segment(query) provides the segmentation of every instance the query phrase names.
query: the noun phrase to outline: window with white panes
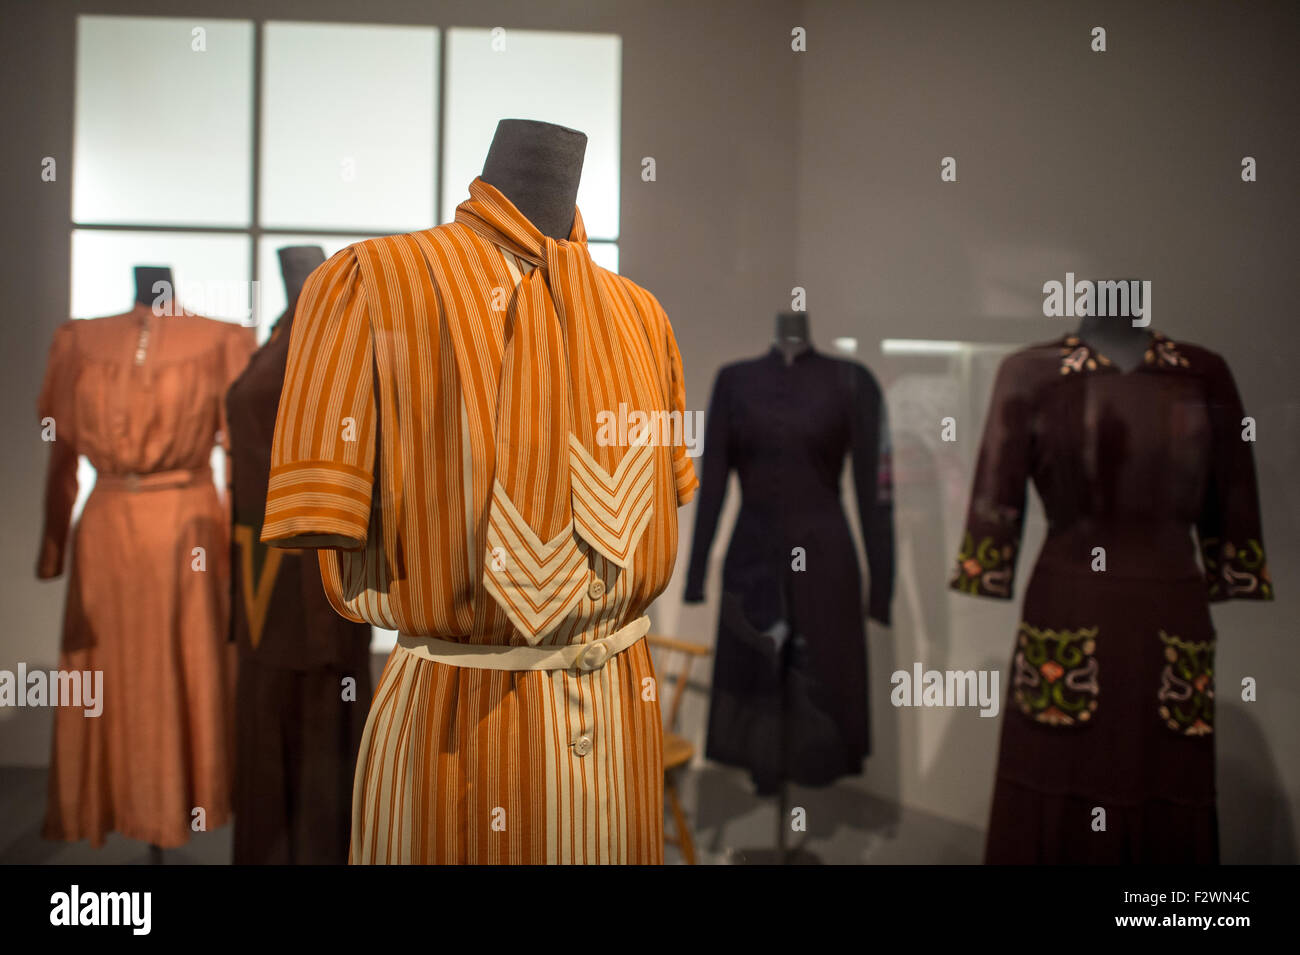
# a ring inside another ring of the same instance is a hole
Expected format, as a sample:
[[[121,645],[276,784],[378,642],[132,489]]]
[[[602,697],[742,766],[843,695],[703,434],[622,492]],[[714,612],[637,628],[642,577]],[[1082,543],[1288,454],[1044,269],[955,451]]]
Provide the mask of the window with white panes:
[[[617,35],[504,29],[85,15],[78,18],[72,221],[72,315],[90,317],[124,311],[134,296],[132,267],[141,264],[171,266],[182,304],[215,318],[257,322],[261,340],[286,304],[276,253],[283,246],[315,244],[329,254],[366,237],[421,229],[449,220],[481,166],[497,122],[503,118],[536,119],[581,129],[589,138],[579,199],[597,263],[618,270],[621,41]],[[244,289],[243,299],[212,290]]]
[[[608,269],[618,269],[621,43],[616,35],[525,30],[193,18],[83,15],[78,18],[73,163],[71,315],[86,318],[126,311],[134,300],[134,265],[170,266],[180,304],[213,318],[257,324],[260,342],[287,304],[276,252],[287,245],[319,245],[327,255],[367,237],[424,229],[450,220],[482,163],[500,118],[536,119],[582,130],[589,138],[579,197],[594,260]],[[93,484],[93,467],[82,461],[82,502]],[[390,648],[394,635],[376,632],[376,649]]]

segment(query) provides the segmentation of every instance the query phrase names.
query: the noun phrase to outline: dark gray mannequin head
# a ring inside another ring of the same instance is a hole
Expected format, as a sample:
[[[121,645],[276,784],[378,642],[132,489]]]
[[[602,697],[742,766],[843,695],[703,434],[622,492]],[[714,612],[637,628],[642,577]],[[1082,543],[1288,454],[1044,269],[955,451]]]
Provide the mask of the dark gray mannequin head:
[[[280,247],[278,254],[288,304],[291,308],[295,303],[309,275],[326,260],[323,248],[315,245]]]
[[[556,239],[567,239],[570,235],[588,137],[582,132],[558,125],[533,120],[505,119],[500,121],[487,155],[481,178],[497,189],[543,234]]]
[[[174,299],[174,282],[171,267],[151,266],[135,266],[134,273],[136,293],[135,300],[137,304],[152,305],[156,299],[164,295],[169,300]],[[166,292],[157,286],[161,283],[166,283]]]

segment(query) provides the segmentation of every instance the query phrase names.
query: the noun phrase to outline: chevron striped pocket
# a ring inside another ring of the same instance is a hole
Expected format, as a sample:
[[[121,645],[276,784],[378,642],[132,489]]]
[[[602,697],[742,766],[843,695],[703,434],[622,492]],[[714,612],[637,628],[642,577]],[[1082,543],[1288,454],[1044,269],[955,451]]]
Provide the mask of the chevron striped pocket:
[[[630,448],[612,475],[604,469],[571,432],[569,442],[570,477],[575,531],[603,556],[623,570],[629,569],[638,543],[649,523],[653,510],[653,485],[656,447],[647,443]]]
[[[483,580],[485,588],[531,645],[535,645],[564,621],[583,597],[589,575],[586,558],[573,532],[572,521],[548,542],[540,539],[514,505],[499,481],[494,481],[487,534],[487,552]]]
[[[487,552],[483,578],[485,588],[531,645],[537,645],[573,614],[588,592],[591,576],[587,548],[600,554],[623,572],[630,571],[638,544],[652,517],[656,448],[648,444],[629,449],[613,474],[606,471],[574,436],[570,435],[570,473],[572,520],[548,542],[541,539],[522,516],[499,481],[494,481],[487,533]]]

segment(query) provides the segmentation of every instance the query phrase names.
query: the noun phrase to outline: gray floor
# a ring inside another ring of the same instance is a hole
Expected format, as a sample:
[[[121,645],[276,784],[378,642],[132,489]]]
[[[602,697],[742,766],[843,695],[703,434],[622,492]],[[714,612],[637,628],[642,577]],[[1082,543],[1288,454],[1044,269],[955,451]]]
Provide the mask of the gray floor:
[[[883,801],[846,782],[822,789],[790,788],[785,825],[789,830],[794,810],[802,810],[803,832],[786,831],[786,848],[788,861],[807,864],[980,864],[983,853],[983,831]],[[746,772],[715,767],[709,767],[683,773],[679,784],[681,797],[694,827],[698,864],[768,864],[776,861],[777,831],[777,799],[755,796]],[[667,847],[666,862],[681,862],[681,857],[673,845]]]
[[[61,843],[44,840],[40,835],[46,796],[46,770],[42,768],[0,767],[0,864],[150,864],[149,848],[145,844],[113,834],[108,836],[102,849],[92,849],[87,842]],[[227,826],[210,832],[195,833],[189,843],[182,848],[163,851],[163,864],[227,864],[231,857],[231,828]]]
[[[982,832],[926,814],[896,807],[844,784],[821,790],[792,789],[789,806],[803,810],[806,831],[788,833],[787,848],[794,853],[791,861],[822,864],[979,863],[982,853]],[[772,862],[776,843],[776,800],[754,796],[744,772],[706,768],[682,773],[679,784],[681,796],[694,826],[699,864],[740,864]],[[146,845],[111,834],[103,848],[94,851],[87,843],[64,844],[44,841],[39,835],[45,799],[45,769],[0,767],[0,864],[149,864],[150,858]],[[197,833],[186,847],[163,852],[164,864],[227,864],[231,853],[230,826],[211,832]],[[666,862],[681,863],[681,856],[675,847],[667,846]]]

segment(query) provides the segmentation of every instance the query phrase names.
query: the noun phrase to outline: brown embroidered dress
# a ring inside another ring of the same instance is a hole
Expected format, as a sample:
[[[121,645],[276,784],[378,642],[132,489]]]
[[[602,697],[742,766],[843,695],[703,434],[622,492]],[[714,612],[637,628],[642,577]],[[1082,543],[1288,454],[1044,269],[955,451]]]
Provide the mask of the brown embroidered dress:
[[[1049,530],[1029,583],[1008,676],[999,760],[986,857],[990,863],[1177,863],[1218,861],[1214,774],[1214,630],[1208,603],[1232,598],[1268,600],[1273,596],[1263,549],[1250,430],[1230,371],[1220,356],[1194,345],[1176,344],[1156,332],[1141,366],[1124,373],[1073,336],[1023,349],[1003,361],[994,389],[952,588],[967,593],[1010,600],[1019,550],[1027,480],[1032,480],[1044,504]],[[1096,809],[1105,809],[1105,830],[1098,831]]]

